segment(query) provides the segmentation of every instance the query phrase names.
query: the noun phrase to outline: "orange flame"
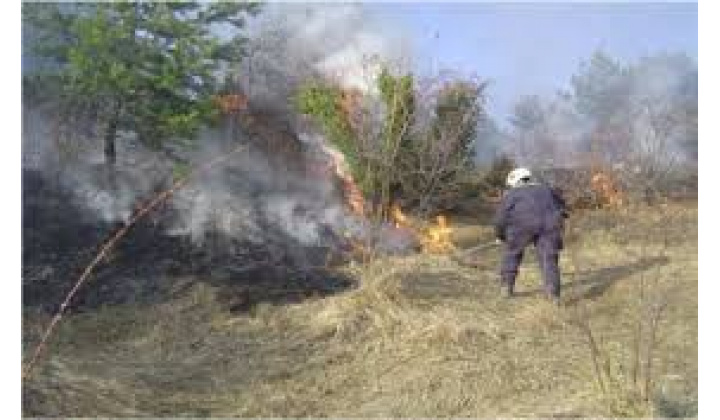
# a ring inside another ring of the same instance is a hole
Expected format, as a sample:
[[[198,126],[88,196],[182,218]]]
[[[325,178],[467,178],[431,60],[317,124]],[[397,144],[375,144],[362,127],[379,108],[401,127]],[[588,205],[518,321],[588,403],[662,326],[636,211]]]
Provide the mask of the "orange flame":
[[[411,228],[409,220],[405,214],[402,211],[399,205],[396,203],[391,206],[390,215],[391,220],[396,228]]]
[[[343,179],[344,185],[344,190],[347,202],[348,205],[353,212],[358,215],[363,215],[365,212],[365,208],[364,199],[362,193],[350,176],[349,178]]]
[[[324,151],[331,158],[332,169],[334,173],[343,183],[343,194],[347,205],[355,215],[365,215],[365,203],[363,195],[360,189],[355,182],[347,166],[344,156],[336,150],[327,146],[323,146]]]
[[[418,239],[422,248],[422,252],[432,254],[443,254],[451,252],[455,247],[451,239],[453,231],[449,224],[447,217],[443,215],[436,216],[436,225],[417,227],[415,223],[411,222],[410,218],[404,214],[398,204],[392,204],[390,212],[390,217],[392,222],[396,228],[403,228],[410,229]]]
[[[421,238],[424,253],[441,254],[450,252],[455,249],[451,236],[453,231],[448,222],[447,217],[443,215],[440,215],[436,217],[437,224],[428,228],[425,233]]]
[[[247,97],[242,94],[228,94],[224,95],[218,95],[213,98],[215,105],[225,114],[232,114],[247,109],[248,103]]]

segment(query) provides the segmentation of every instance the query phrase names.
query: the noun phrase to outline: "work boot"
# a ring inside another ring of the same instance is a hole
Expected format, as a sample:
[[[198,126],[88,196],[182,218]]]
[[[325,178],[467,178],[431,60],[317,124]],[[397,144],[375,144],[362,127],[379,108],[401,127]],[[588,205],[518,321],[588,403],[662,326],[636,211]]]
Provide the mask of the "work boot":
[[[507,299],[512,298],[514,294],[513,289],[509,286],[505,284],[501,284],[500,289],[501,287],[501,297]]]
[[[550,296],[547,296],[548,300],[553,306],[560,307],[563,305],[559,296],[552,295],[548,295]]]

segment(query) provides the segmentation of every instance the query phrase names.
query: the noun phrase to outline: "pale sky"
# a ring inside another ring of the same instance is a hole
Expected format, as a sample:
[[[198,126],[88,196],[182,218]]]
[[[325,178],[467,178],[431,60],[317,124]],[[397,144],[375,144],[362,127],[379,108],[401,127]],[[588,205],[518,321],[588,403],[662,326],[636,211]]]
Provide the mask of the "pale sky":
[[[492,80],[488,106],[492,115],[504,123],[517,96],[528,94],[548,95],[568,84],[573,73],[577,71],[580,61],[586,59],[598,48],[623,61],[632,61],[642,56],[665,52],[684,52],[698,60],[698,3],[462,3],[438,2],[434,3],[367,3],[366,8],[385,25],[406,35],[412,42],[419,67],[424,69],[451,68]]]

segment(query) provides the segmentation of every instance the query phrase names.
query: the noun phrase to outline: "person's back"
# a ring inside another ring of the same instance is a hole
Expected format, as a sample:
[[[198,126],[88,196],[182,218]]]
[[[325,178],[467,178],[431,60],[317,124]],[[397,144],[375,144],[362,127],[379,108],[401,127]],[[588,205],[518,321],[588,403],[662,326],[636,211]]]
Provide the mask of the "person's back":
[[[501,225],[537,231],[560,228],[565,208],[563,201],[550,187],[540,184],[526,184],[509,190],[503,198],[496,222]]]

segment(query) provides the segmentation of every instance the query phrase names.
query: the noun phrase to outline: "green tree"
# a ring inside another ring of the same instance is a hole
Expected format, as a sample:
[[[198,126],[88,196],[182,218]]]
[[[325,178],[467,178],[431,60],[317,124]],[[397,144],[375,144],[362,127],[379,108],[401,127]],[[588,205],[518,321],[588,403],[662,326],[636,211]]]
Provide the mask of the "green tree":
[[[366,178],[361,168],[362,162],[356,134],[353,130],[347,116],[341,109],[341,100],[342,92],[339,87],[315,82],[311,82],[302,87],[294,98],[296,107],[300,113],[312,116],[319,125],[330,143],[343,154],[350,168],[351,173],[357,183],[366,187],[370,187],[361,182]]]
[[[28,72],[26,82],[49,88],[50,99],[66,118],[81,114],[88,116],[103,129],[104,153],[108,165],[116,161],[116,143],[119,131],[135,132],[141,142],[157,148],[169,139],[190,139],[200,126],[210,121],[213,115],[212,96],[216,93],[221,74],[229,69],[242,58],[244,41],[242,30],[246,17],[259,13],[258,3],[203,3],[199,2],[155,3],[107,2],[66,4],[44,3],[23,3],[23,21],[30,29],[31,50],[41,64]],[[231,37],[221,36],[222,32],[237,34]]]
[[[415,86],[413,74],[393,75],[387,68],[383,68],[378,75],[377,84],[384,110],[384,120],[381,135],[381,145],[376,156],[377,167],[371,173],[373,174],[376,197],[381,214],[387,215],[393,203],[402,193],[402,165],[401,160],[412,155],[414,145],[411,131],[414,121],[416,108],[415,101]]]
[[[311,116],[320,127],[329,142],[344,155],[354,179],[358,183],[365,194],[373,196],[379,215],[386,215],[392,203],[394,191],[398,189],[398,169],[401,155],[409,153],[413,142],[410,129],[415,108],[414,99],[414,87],[412,75],[394,76],[386,68],[378,74],[377,82],[382,110],[382,127],[378,134],[378,138],[369,139],[361,138],[349,120],[350,116],[343,110],[342,103],[343,91],[340,87],[319,82],[310,82],[301,87],[295,97],[296,108],[303,114]],[[367,119],[362,124],[372,124]]]
[[[452,207],[457,198],[466,193],[468,188],[463,187],[475,163],[475,148],[479,135],[479,128],[486,119],[484,108],[485,88],[487,84],[465,79],[443,80],[440,89],[434,92],[431,98],[432,105],[429,113],[423,119],[429,121],[429,125],[418,134],[417,138],[402,160],[401,183],[404,198],[422,211],[432,211],[445,207]]]
[[[430,211],[447,205],[460,194],[459,180],[472,168],[478,127],[484,115],[483,105],[485,84],[462,80],[444,80],[441,89],[427,89],[418,86],[412,74],[394,74],[385,68],[378,73],[376,81],[379,94],[377,98],[365,97],[351,117],[343,106],[343,89],[320,82],[308,83],[299,90],[295,98],[298,111],[310,116],[320,128],[329,142],[345,155],[355,180],[374,205],[377,215],[383,218],[388,217],[393,203],[402,199],[404,207],[422,211]],[[429,107],[418,107],[418,97],[424,98],[422,104],[433,104]]]
[[[384,147],[384,152],[397,154],[400,149],[410,147],[411,139],[410,128],[412,124],[415,111],[414,80],[412,74],[397,76],[392,75],[385,67],[378,76],[377,82],[385,110],[385,119],[383,131]]]
[[[478,127],[481,121],[485,119],[484,110],[481,102],[484,98],[485,83],[477,83],[465,81],[455,81],[446,85],[440,92],[435,108],[435,120],[432,127],[432,135],[445,145],[441,150],[448,155],[449,162],[454,166],[473,165],[475,152],[475,145],[478,135]]]

